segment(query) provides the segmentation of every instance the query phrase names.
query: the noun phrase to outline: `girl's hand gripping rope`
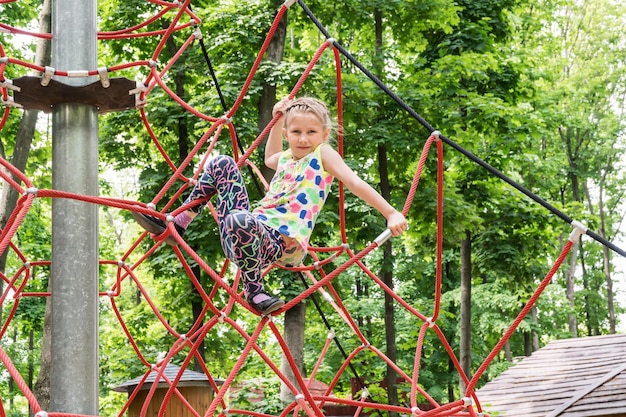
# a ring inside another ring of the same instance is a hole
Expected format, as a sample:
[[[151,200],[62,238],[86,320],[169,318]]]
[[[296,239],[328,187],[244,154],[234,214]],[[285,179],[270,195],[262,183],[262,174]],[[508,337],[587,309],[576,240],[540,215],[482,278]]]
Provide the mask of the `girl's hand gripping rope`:
[[[392,236],[396,237],[408,230],[408,223],[406,219],[403,214],[395,210],[387,219],[387,228],[392,232]]]

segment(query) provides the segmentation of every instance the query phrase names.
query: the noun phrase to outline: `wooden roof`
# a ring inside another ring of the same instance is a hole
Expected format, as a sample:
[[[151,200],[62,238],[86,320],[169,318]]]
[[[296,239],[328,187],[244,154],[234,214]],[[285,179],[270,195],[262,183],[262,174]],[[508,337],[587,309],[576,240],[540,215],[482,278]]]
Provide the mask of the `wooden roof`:
[[[193,371],[186,369],[182,375],[177,386],[182,387],[180,386],[212,387],[210,382],[206,375],[202,373]],[[179,366],[172,364],[167,364],[164,371],[164,377],[162,376],[159,382],[159,388],[168,388],[169,386],[166,381],[165,378],[173,382],[181,369]],[[131,393],[141,382],[143,375],[132,380],[127,381],[116,387],[112,388],[113,391],[120,392],[126,392]],[[145,381],[142,389],[150,389],[156,379],[158,372],[154,370],[152,370]],[[223,383],[222,379],[214,381],[219,385]]]
[[[626,335],[606,335],[553,341],[513,366],[476,392],[479,400],[485,412],[500,417],[514,416],[521,417],[626,417]]]

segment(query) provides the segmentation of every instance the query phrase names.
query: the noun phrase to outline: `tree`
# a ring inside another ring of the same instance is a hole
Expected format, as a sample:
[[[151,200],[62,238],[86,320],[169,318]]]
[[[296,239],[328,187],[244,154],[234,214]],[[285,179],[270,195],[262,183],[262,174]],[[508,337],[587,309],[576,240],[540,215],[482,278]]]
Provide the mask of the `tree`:
[[[558,181],[550,192],[554,198],[593,228],[599,226],[604,236],[607,226],[603,203],[606,177],[623,184],[623,179],[617,172],[619,168],[611,155],[623,155],[624,143],[620,138],[623,133],[623,114],[624,81],[622,71],[615,70],[623,61],[623,44],[618,40],[623,32],[623,22],[617,19],[605,26],[599,24],[600,16],[621,16],[623,5],[610,1],[563,2],[553,10],[554,21],[535,33],[536,39],[528,38],[527,42],[540,42],[550,46],[537,65],[537,88],[545,91],[540,102],[545,121],[546,151],[556,155],[562,155],[561,166],[556,173]],[[610,267],[606,268],[608,249],[601,254],[582,250],[582,245],[577,245],[572,252],[568,269],[564,276],[572,309],[569,318],[569,328],[572,336],[576,336],[583,326],[589,327],[587,333],[591,334],[590,311],[595,309],[590,294],[598,295],[599,286],[593,283],[594,270],[602,271],[606,309],[609,319],[608,327],[610,332],[615,332],[615,317]],[[587,293],[576,299],[577,276],[582,271],[583,290]],[[576,315],[580,301],[584,305],[579,309],[585,312],[584,326],[580,324],[580,315]],[[608,225],[610,237],[619,231]]]

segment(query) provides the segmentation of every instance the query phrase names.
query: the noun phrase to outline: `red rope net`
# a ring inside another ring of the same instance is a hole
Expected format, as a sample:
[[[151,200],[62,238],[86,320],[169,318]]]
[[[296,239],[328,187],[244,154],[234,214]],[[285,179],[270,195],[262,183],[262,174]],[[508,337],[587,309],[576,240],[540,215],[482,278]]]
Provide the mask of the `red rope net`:
[[[540,285],[498,343],[472,377],[464,373],[454,352],[437,323],[440,312],[442,269],[444,156],[442,143],[435,131],[426,141],[402,212],[407,216],[432,145],[436,147],[438,196],[436,253],[437,267],[433,310],[427,314],[416,310],[411,303],[392,291],[366,264],[365,257],[391,237],[388,231],[383,232],[361,251],[353,252],[346,240],[344,211],[339,212],[342,241],[335,246],[311,248],[312,265],[292,268],[303,273],[311,284],[283,307],[283,312],[316,293],[321,293],[349,329],[363,343],[347,355],[324,394],[312,395],[311,384],[331,348],[334,335],[331,331],[308,379],[299,373],[293,357],[272,317],[261,317],[253,331],[248,331],[229,316],[234,306],[239,305],[255,314],[237,290],[239,275],[230,283],[227,276],[228,265],[210,266],[178,235],[179,246],[172,247],[188,277],[203,299],[205,307],[198,321],[184,334],[169,325],[153,301],[138,272],[140,265],[154,253],[173,230],[173,224],[160,236],[153,236],[155,243],[145,254],[140,252],[140,242],[148,237],[146,231],[130,246],[119,260],[100,260],[100,264],[116,268],[116,283],[100,292],[101,297],[109,299],[111,307],[126,337],[147,371],[118,415],[123,415],[141,390],[150,387],[141,409],[144,416],[159,383],[165,381],[169,388],[160,406],[159,416],[164,415],[168,403],[176,395],[194,416],[238,414],[256,416],[266,415],[253,410],[228,409],[227,395],[241,368],[251,355],[258,355],[291,391],[295,399],[284,408],[280,415],[324,416],[323,407],[330,404],[353,406],[354,416],[375,411],[392,411],[408,415],[433,416],[478,415],[484,412],[475,391],[476,383],[534,304],[560,266],[578,235],[574,234]],[[24,263],[12,276],[0,274],[5,286],[0,301],[11,307],[5,315],[0,332],[0,339],[6,337],[20,301],[26,297],[49,297],[50,293],[28,291],[34,267],[50,267],[51,260],[29,260],[12,240],[36,198],[72,199],[124,210],[137,211],[167,219],[166,214],[174,203],[201,174],[201,167],[189,179],[182,174],[197,155],[209,155],[218,141],[227,135],[232,144],[233,156],[241,167],[246,165],[259,174],[250,157],[277,120],[273,119],[243,154],[238,154],[235,130],[230,122],[244,100],[278,24],[289,5],[281,7],[243,86],[235,102],[224,116],[216,117],[204,114],[176,95],[163,80],[173,64],[198,36],[201,19],[191,12],[188,0],[184,4],[150,1],[161,6],[160,11],[139,25],[123,30],[97,34],[100,40],[152,36],[161,38],[150,60],[125,63],[107,68],[106,74],[128,68],[147,69],[149,74],[135,92],[143,123],[155,146],[172,171],[172,175],[150,204],[120,199],[79,195],[51,189],[37,189],[30,179],[4,159],[0,159],[2,180],[19,193],[18,202],[0,236],[0,253],[10,251]],[[352,267],[358,268],[411,315],[420,331],[416,343],[413,369],[402,369],[369,341],[333,286],[333,280]],[[209,363],[202,363],[203,371],[216,394],[207,409],[194,409],[177,388],[184,369],[197,355],[198,347],[205,335],[221,326],[231,326],[245,341],[245,347],[223,382],[216,379]],[[156,86],[162,88],[189,113],[212,124],[197,142],[185,160],[177,166],[168,155],[154,133],[143,106]],[[333,397],[332,390],[351,365],[366,350],[396,371],[402,380],[411,386],[407,404],[399,406],[374,401],[364,389],[361,398],[349,399]],[[163,327],[176,341],[162,360],[153,365],[145,356],[117,303],[124,281],[132,281]],[[447,404],[439,404],[420,385],[420,361],[427,332],[434,332],[467,387],[462,398]],[[13,108],[20,106],[12,100],[13,85],[4,77],[7,65],[23,66],[47,74],[50,69],[7,56],[0,42],[0,94],[4,108],[0,124],[0,132],[4,127]],[[324,42],[319,47],[291,92],[291,98],[296,95],[323,54],[333,54],[337,83],[338,121],[342,122],[341,56],[331,42]],[[271,333],[294,370],[294,379],[290,380],[258,345],[259,337],[266,332]],[[44,413],[33,393],[5,350],[0,345],[0,359],[35,413]],[[160,69],[155,65],[167,40],[174,32],[191,33],[175,56]],[[216,284],[210,292],[206,291],[195,277],[188,259],[193,260]],[[180,371],[173,379],[165,375],[166,364],[184,352],[185,359]],[[171,25],[164,30],[146,31],[148,25],[168,13],[174,15]],[[0,31],[49,39],[52,35],[26,31],[0,23]],[[85,76],[104,76],[102,69],[85,70]],[[219,292],[228,292],[228,303],[224,305],[217,301]],[[430,402],[428,410],[419,408],[418,395]],[[340,265],[327,274],[321,267],[333,262]],[[68,72],[54,69],[53,76],[68,77]],[[338,147],[342,152],[343,136],[339,128]],[[147,382],[148,375],[157,372],[155,382]],[[168,201],[162,201],[171,190],[175,195]],[[176,215],[186,208],[181,207],[168,214]],[[339,185],[340,200],[344,197],[343,186]],[[49,412],[50,416],[73,415]],[[158,205],[164,206],[159,213],[153,209]],[[4,415],[4,405],[0,400],[0,412]],[[323,260],[319,253],[330,254]],[[11,1],[0,0],[0,5]]]

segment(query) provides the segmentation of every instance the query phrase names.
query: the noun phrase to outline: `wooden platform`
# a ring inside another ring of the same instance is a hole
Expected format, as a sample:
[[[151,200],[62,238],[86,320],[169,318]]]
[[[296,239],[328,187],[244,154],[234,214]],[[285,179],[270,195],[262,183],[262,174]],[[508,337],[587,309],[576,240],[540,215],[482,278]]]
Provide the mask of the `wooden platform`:
[[[509,369],[477,391],[477,395],[483,407],[488,414],[500,417],[626,417],[626,335],[609,335],[553,341]]]
[[[13,80],[13,85],[19,87],[20,91],[13,91],[14,102],[20,105],[25,109],[34,109],[46,112],[51,112],[54,105],[65,103],[71,103],[92,105],[98,108],[99,113],[124,110],[136,107],[136,96],[130,92],[136,88],[136,82],[125,78],[111,78],[109,87],[105,88],[99,80],[86,86],[77,87],[65,84],[52,79],[47,86],[41,86],[41,78],[32,76],[25,76]]]

